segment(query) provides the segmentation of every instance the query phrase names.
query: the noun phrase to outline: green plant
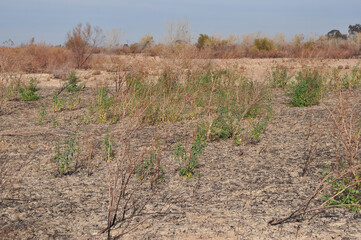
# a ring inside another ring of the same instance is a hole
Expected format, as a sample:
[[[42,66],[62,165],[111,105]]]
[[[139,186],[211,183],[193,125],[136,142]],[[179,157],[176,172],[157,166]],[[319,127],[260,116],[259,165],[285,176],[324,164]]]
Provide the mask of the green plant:
[[[60,175],[68,173],[70,165],[74,159],[76,154],[80,152],[80,148],[76,135],[67,139],[66,138],[64,142],[57,142],[57,144],[55,148],[55,154],[54,159],[56,162],[58,166],[58,172]]]
[[[66,88],[68,92],[76,92],[80,91],[83,87],[80,83],[78,86],[79,81],[77,76],[76,75],[75,71],[71,71],[71,72],[68,77],[67,80],[66,84]]]
[[[96,98],[93,106],[88,107],[88,110],[90,118],[92,118],[97,113],[96,120],[99,123],[108,123],[112,124],[116,122],[118,120],[118,116],[114,113],[113,109],[114,110],[116,106],[115,98],[112,96],[109,97],[108,94],[109,92],[108,87],[104,87],[99,89],[98,88]]]
[[[109,162],[114,160],[115,155],[113,149],[113,145],[114,143],[112,139],[111,141],[109,134],[109,130],[107,130],[107,132],[104,138],[103,145],[103,159],[105,162]]]
[[[187,120],[200,119],[204,129],[207,133],[207,140],[226,139],[236,136],[240,137],[240,133],[246,128],[243,127],[250,118],[256,119],[264,114],[265,109],[264,106],[267,99],[266,85],[248,79],[226,69],[216,70],[208,69],[204,72],[194,73],[189,74],[186,79],[179,79],[178,75],[168,68],[163,71],[162,76],[156,81],[151,82],[144,80],[138,75],[129,75],[126,79],[127,90],[125,94],[120,95],[115,95],[116,101],[110,98],[110,103],[104,99],[108,99],[106,89],[99,89],[97,99],[93,105],[92,111],[88,111],[92,119],[93,113],[98,122],[105,122],[105,119],[109,119],[109,114],[116,109],[120,116],[138,116],[139,124],[152,125],[165,124]]]
[[[268,79],[275,88],[285,89],[287,86],[292,76],[288,74],[288,70],[286,68],[282,68],[278,66],[276,66],[276,67],[272,69],[272,72]]]
[[[57,92],[54,92],[53,97],[53,102],[52,109],[54,112],[61,111],[64,107],[66,100],[66,96],[63,96],[60,98]]]
[[[234,122],[235,118],[230,112],[229,106],[222,106],[218,108],[217,112],[217,116],[213,121],[211,125],[210,134],[210,136],[211,140],[220,139],[227,139],[232,137],[235,130]]]
[[[330,174],[331,168],[326,166],[322,172],[322,175],[328,179],[326,180],[330,185],[330,192],[323,194],[321,200],[324,204],[322,205],[329,206],[340,206],[347,209],[352,212],[360,212],[361,208],[361,192],[360,173],[354,174],[348,174],[344,176],[339,176],[335,177],[334,175]],[[335,171],[340,172],[345,169],[347,165],[340,162],[336,167]]]
[[[68,101],[67,107],[69,110],[73,110],[76,106],[80,104],[80,97],[79,95],[71,94]]]
[[[273,114],[273,111],[271,106],[267,106],[268,111],[267,112],[266,116],[262,118],[258,121],[254,125],[249,135],[251,141],[255,143],[259,142],[261,139],[261,134],[264,130],[271,118]]]
[[[312,72],[312,71],[308,69],[303,72],[299,72],[298,76],[296,76],[297,83],[293,82],[291,86],[291,93],[287,94],[291,99],[293,105],[299,107],[304,107],[308,106],[317,105],[321,99],[323,91],[324,91],[323,86],[323,77],[316,71]]]
[[[274,49],[275,47],[274,42],[271,40],[265,37],[263,38],[256,38],[254,41],[254,46],[255,46],[257,50],[262,51],[270,51]]]
[[[24,83],[19,85],[18,88],[18,90],[21,96],[21,99],[24,101],[35,101],[39,99],[39,97],[36,92],[41,89],[36,87],[36,80],[35,78],[31,78],[29,85],[24,84]]]
[[[344,89],[355,89],[361,87],[361,70],[359,67],[359,62],[357,65],[353,67],[350,75],[346,73],[345,75],[341,76],[340,75],[340,69],[336,68],[333,69],[331,77],[329,83],[328,81],[328,86],[329,90],[333,91],[337,90],[338,91]]]
[[[343,80],[343,88],[349,89],[353,89],[361,87],[361,70],[359,67],[359,62],[357,65],[353,67],[350,75],[346,74],[344,75]]]
[[[201,49],[205,47],[207,42],[211,39],[210,38],[207,34],[200,34],[197,41],[197,45],[196,45],[198,49]]]
[[[185,176],[183,177],[189,178],[193,177],[196,173],[196,169],[198,165],[199,156],[203,153],[203,151],[206,146],[206,140],[204,134],[203,134],[197,130],[196,134],[194,134],[194,138],[191,147],[188,152],[183,146],[182,143],[178,143],[174,148],[174,158],[176,162],[180,163],[179,174],[181,176]]]
[[[150,176],[151,177],[153,177],[155,181],[153,182],[161,182],[165,179],[164,172],[164,171],[161,165],[160,167],[160,157],[158,152],[153,149],[146,154],[144,160],[136,166],[135,171],[136,174],[138,179],[142,181],[143,180]]]
[[[47,107],[46,105],[42,105],[42,106],[39,110],[39,120],[37,122],[38,125],[42,125],[46,115],[47,115]]]
[[[59,125],[59,124],[57,120],[56,120],[54,116],[52,116],[51,118],[51,122],[55,128],[56,127]]]
[[[12,100],[16,98],[19,92],[18,91],[19,86],[21,86],[21,79],[16,76],[12,75],[8,75],[10,76],[4,77],[4,79],[5,81],[0,82],[1,88],[1,100],[4,100],[2,101],[7,102],[8,100]]]
[[[340,69],[336,68],[335,67],[332,71],[332,73],[329,81],[328,82],[328,90],[333,91],[337,90],[337,91],[343,88],[343,80],[340,75]]]

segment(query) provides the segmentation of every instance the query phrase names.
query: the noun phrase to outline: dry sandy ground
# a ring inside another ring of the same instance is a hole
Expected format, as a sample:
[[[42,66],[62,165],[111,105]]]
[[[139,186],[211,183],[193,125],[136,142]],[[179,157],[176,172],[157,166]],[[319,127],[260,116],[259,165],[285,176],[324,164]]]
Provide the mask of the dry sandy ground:
[[[345,239],[361,239],[361,214],[348,212],[342,209],[329,210],[312,214],[277,226],[269,226],[267,221],[287,216],[308,198],[321,178],[322,164],[335,157],[336,153],[332,144],[332,137],[328,134],[323,138],[308,174],[301,178],[306,155],[319,135],[318,125],[327,119],[327,112],[321,105],[310,108],[289,107],[289,98],[281,91],[275,91],[271,104],[275,113],[259,143],[237,146],[231,141],[218,141],[209,143],[200,159],[199,176],[189,179],[178,176],[177,171],[178,166],[173,160],[173,147],[178,138],[185,138],[191,134],[190,123],[179,123],[159,127],[144,127],[132,132],[132,144],[135,149],[141,149],[150,144],[156,132],[163,142],[162,163],[165,173],[165,181],[159,184],[153,192],[154,196],[140,216],[130,219],[126,227],[130,228],[143,218],[149,217],[137,230],[125,235],[123,239]],[[71,135],[75,128],[75,124],[86,110],[86,104],[95,94],[95,89],[88,87],[83,90],[81,106],[72,111],[66,110],[59,113],[49,113],[43,125],[37,125],[38,111],[42,104],[51,103],[52,93],[59,82],[44,74],[37,76],[43,89],[39,92],[43,99],[35,102],[12,101],[7,103],[0,113],[0,159],[2,167],[8,164],[6,169],[12,173],[13,185],[7,184],[1,189],[0,204],[0,235],[2,239],[106,239],[105,235],[96,236],[92,234],[106,227],[107,207],[107,171],[105,163],[101,159],[103,139],[108,126],[117,144],[117,139],[124,131],[120,122],[109,126],[97,124],[84,125],[79,129],[80,143],[83,137],[91,135],[95,137],[94,157],[92,161],[93,175],[87,176],[86,151],[82,152],[79,157],[78,169],[71,175],[55,178],[54,148],[56,141]],[[278,59],[242,59],[234,61],[241,65],[246,76],[262,79],[264,74],[276,63],[298,69],[300,60]],[[313,64],[322,67],[354,66],[357,60],[322,60]],[[103,71],[100,75],[93,75],[92,71],[80,72],[81,80],[85,81],[88,74],[89,86],[98,81],[111,81]],[[148,199],[150,191],[149,186],[145,185],[138,190],[138,199]],[[49,120],[53,114],[58,121],[60,126],[54,127]],[[165,206],[158,214],[150,214],[158,205]],[[361,101],[361,92],[356,90],[353,101]],[[334,98],[331,94],[324,102],[330,103],[334,102]],[[173,199],[165,204],[168,198]]]
[[[266,59],[249,59],[245,58],[241,59],[196,60],[178,59],[164,59],[157,57],[145,57],[139,56],[135,57],[129,56],[120,56],[118,60],[112,64],[105,63],[97,70],[77,70],[77,76],[90,87],[94,87],[108,85],[113,85],[116,78],[114,71],[119,70],[125,73],[134,73],[142,75],[144,78],[157,79],[165,70],[170,68],[178,76],[185,76],[190,72],[203,71],[209,66],[220,69],[229,69],[245,77],[259,81],[263,81],[272,69],[277,66],[287,68],[290,74],[295,74],[303,68],[308,68],[315,69],[325,74],[331,74],[334,68],[340,69],[340,75],[351,71],[352,67],[356,66],[360,61],[359,59],[291,59],[284,58]],[[54,74],[26,74],[21,76],[25,79],[32,77],[36,77],[40,82],[40,86],[48,86],[59,87],[62,85],[62,81],[54,77]]]

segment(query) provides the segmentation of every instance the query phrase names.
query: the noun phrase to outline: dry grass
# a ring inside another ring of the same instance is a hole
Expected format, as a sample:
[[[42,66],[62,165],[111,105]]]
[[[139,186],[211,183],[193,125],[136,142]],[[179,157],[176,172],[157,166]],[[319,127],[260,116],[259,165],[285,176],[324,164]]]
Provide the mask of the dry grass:
[[[42,44],[31,44],[13,48],[7,47],[0,47],[0,67],[1,71],[8,72],[24,72],[28,73],[43,72],[51,72],[57,69],[71,66],[71,59],[72,59],[70,51],[62,47],[58,47]]]

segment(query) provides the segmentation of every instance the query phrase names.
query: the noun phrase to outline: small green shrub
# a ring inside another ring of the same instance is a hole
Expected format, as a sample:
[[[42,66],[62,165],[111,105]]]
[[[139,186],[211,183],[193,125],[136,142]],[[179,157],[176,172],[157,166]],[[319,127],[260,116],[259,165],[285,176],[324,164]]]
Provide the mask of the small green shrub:
[[[19,85],[18,88],[21,98],[21,100],[26,101],[35,101],[39,99],[39,97],[36,92],[41,89],[36,87],[36,80],[35,78],[31,78],[29,85],[24,84],[24,83]]]
[[[292,103],[294,106],[301,107],[316,105],[318,104],[322,97],[323,91],[323,77],[316,71],[312,72],[311,70],[307,70],[304,72],[300,72],[296,77],[297,83],[293,82],[291,86],[291,93],[288,94],[291,98]]]
[[[197,131],[195,135],[194,140],[189,151],[187,153],[187,150],[183,147],[182,143],[178,143],[174,148],[174,158],[176,162],[180,163],[179,174],[181,176],[185,176],[183,177],[189,178],[193,177],[196,173],[196,169],[198,165],[198,161],[199,157],[203,152],[203,151],[206,146],[206,140],[204,134],[204,132]]]
[[[254,46],[255,46],[257,50],[262,51],[270,51],[275,49],[275,46],[273,41],[265,37],[266,38],[256,38],[254,41]]]
[[[114,97],[109,97],[108,94],[109,91],[107,87],[103,87],[103,88],[98,89],[96,99],[96,109],[98,114],[97,118],[97,122],[100,123],[115,123],[118,119],[117,115],[112,114],[111,109],[114,105],[115,107],[115,102]]]
[[[328,206],[343,205],[342,207],[347,209],[352,212],[360,212],[361,208],[360,206],[354,206],[357,205],[361,205],[361,183],[356,183],[360,177],[360,173],[355,174],[357,175],[349,174],[341,178],[329,177],[326,182],[332,182],[330,192],[322,195],[321,201],[324,202],[329,201],[324,205]],[[322,173],[324,177],[328,175],[330,171],[330,167],[326,167],[326,169]],[[341,170],[346,168],[341,162],[335,171]],[[330,200],[331,196],[343,191],[343,192],[334,198]]]
[[[56,162],[58,166],[58,174],[60,175],[67,174],[69,171],[70,164],[72,163],[74,159],[76,154],[80,152],[80,147],[76,136],[72,136],[64,141],[65,142],[57,142],[57,144],[55,148],[55,154],[54,159]]]
[[[161,165],[160,164],[160,156],[154,149],[146,154],[145,159],[140,163],[136,166],[135,172],[139,180],[144,180],[149,176],[154,178],[156,183],[157,182],[161,182],[163,181],[165,177],[164,175],[164,171]]]
[[[59,126],[59,124],[57,120],[56,120],[54,116],[51,117],[51,122],[54,127],[55,127]]]
[[[357,65],[353,67],[350,75],[346,73],[344,76],[340,76],[340,70],[336,68],[333,69],[332,75],[329,82],[328,83],[328,87],[331,91],[343,89],[355,89],[361,87],[361,69],[359,68],[359,64],[357,64]]]
[[[39,110],[39,118],[37,122],[38,125],[42,125],[44,121],[45,117],[47,114],[47,106],[43,105],[42,106]]]
[[[114,97],[113,96],[109,96],[109,92],[108,87],[102,87],[97,90],[97,93],[95,98],[92,104],[88,105],[87,110],[88,108],[88,113],[87,115],[82,117],[83,121],[86,123],[94,122],[99,123],[105,123],[112,124],[116,122],[117,122],[118,118],[119,118],[115,111],[117,110],[117,102],[116,102]]]
[[[17,95],[18,97],[19,92],[18,90],[21,85],[21,79],[16,76],[12,75],[10,75],[4,78],[5,81],[1,82],[0,83],[0,90],[1,100],[3,100],[5,102],[16,99]]]
[[[214,120],[211,125],[210,134],[210,140],[223,139],[227,139],[232,137],[235,130],[234,122],[236,118],[234,117],[230,111],[229,106],[222,106],[220,107],[219,107],[217,112],[217,116]]]
[[[268,78],[268,79],[271,83],[273,87],[283,89],[285,89],[289,83],[289,82],[292,77],[292,76],[289,75],[287,69],[285,68],[281,68],[277,66],[276,67],[272,69],[271,77],[270,75]]]
[[[254,125],[249,135],[251,142],[256,143],[260,141],[261,139],[261,134],[264,130],[271,118],[273,114],[273,110],[271,106],[267,106],[267,112],[266,116],[257,121]]]
[[[57,92],[54,92],[53,95],[52,109],[55,113],[56,112],[63,110],[66,100],[66,96],[62,96],[61,99]]]
[[[110,162],[114,160],[115,155],[113,149],[114,142],[110,138],[109,134],[109,130],[107,130],[107,133],[104,138],[103,145],[103,160],[106,162]]]
[[[357,64],[357,65],[353,67],[350,75],[346,74],[344,75],[343,80],[343,88],[348,89],[353,89],[361,87],[361,69],[359,68],[359,64]]]
[[[76,75],[75,71],[72,71],[69,75],[67,79],[66,86],[66,90],[69,92],[76,92],[80,91],[83,87],[80,83],[78,86],[79,81],[77,76]]]
[[[336,68],[334,68],[332,72],[332,74],[329,81],[327,85],[328,89],[328,90],[333,91],[337,90],[337,91],[345,87],[342,85],[344,85],[342,77],[340,75],[340,69]]]
[[[72,93],[69,98],[68,101],[67,108],[70,110],[72,110],[76,108],[80,103],[80,96],[73,93]]]

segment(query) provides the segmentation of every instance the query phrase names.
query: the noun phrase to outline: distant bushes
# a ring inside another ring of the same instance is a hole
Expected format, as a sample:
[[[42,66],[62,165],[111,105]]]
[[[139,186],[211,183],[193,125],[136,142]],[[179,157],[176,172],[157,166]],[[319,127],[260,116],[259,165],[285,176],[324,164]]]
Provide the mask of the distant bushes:
[[[28,73],[43,72],[54,73],[56,76],[58,72],[68,72],[72,69],[77,68],[91,68],[98,69],[112,62],[112,59],[105,56],[110,54],[123,55],[142,54],[148,56],[158,56],[166,58],[199,59],[212,59],[216,58],[225,59],[248,57],[249,58],[274,58],[278,57],[303,58],[351,58],[361,55],[361,33],[355,33],[347,39],[339,37],[337,30],[317,39],[310,38],[307,41],[301,33],[297,35],[289,41],[285,41],[284,35],[280,34],[272,38],[250,34],[243,36],[241,41],[237,36],[231,35],[225,38],[218,36],[212,36],[205,34],[200,34],[196,43],[181,41],[172,42],[172,44],[156,43],[151,35],[147,34],[140,39],[139,43],[135,43],[116,46],[111,49],[91,43],[92,38],[99,41],[101,31],[97,28],[91,28],[89,24],[85,26],[79,25],[69,33],[67,38],[66,47],[60,46],[52,46],[47,44],[30,42],[30,43],[15,47],[0,47],[0,71],[11,72],[24,72]],[[88,29],[88,35],[78,37],[78,33],[83,28]],[[82,39],[87,39],[87,41],[82,41]],[[332,34],[336,37],[330,37]]]
[[[275,46],[273,41],[265,37],[266,38],[256,38],[254,41],[254,45],[257,50],[262,51],[270,51],[275,49]]]
[[[63,47],[60,47],[43,44],[30,44],[28,45],[23,45],[19,47],[0,47],[0,70],[8,72],[25,72],[29,73],[42,72],[51,72],[56,69],[63,68],[71,65],[71,52]]]

